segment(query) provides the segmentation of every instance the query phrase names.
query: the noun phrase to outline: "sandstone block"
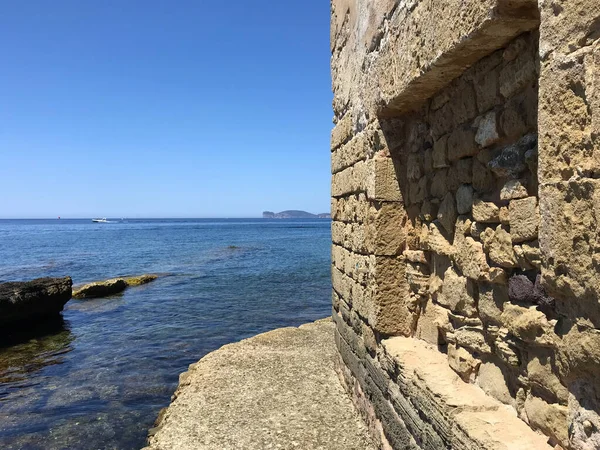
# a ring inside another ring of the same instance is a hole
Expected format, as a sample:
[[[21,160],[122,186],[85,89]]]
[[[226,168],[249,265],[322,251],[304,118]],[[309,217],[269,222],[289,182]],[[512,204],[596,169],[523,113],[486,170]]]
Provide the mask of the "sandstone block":
[[[499,140],[499,135],[497,127],[497,119],[495,111],[491,111],[486,114],[478,118],[477,124],[477,131],[475,136],[475,140],[478,145],[482,147],[487,147],[495,143]]]
[[[527,365],[527,373],[528,381],[538,389],[536,390],[546,393],[552,402],[558,402],[561,404],[566,405],[568,401],[569,393],[566,387],[561,383],[552,366],[551,358],[547,356],[542,356],[534,355]]]
[[[350,140],[353,134],[353,119],[350,114],[346,114],[335,126],[332,131],[331,138],[331,147],[333,151],[338,148],[342,145]]]
[[[432,156],[433,160],[433,168],[436,169],[444,168],[449,166],[447,159],[447,150],[448,134],[440,138],[434,143]]]
[[[472,212],[474,220],[478,222],[485,223],[499,223],[499,208],[494,203],[490,202],[485,202],[479,199],[476,199],[473,204]]]
[[[519,199],[524,198],[529,196],[528,192],[524,182],[521,180],[510,179],[512,180],[508,180],[502,188],[500,194],[500,200],[508,200]]]
[[[513,267],[517,267],[517,263],[512,244],[511,235],[503,229],[500,224],[496,229],[493,235],[486,246],[489,248],[489,256],[492,261],[502,267],[510,268]]]
[[[461,347],[457,347],[452,344],[448,346],[448,362],[451,368],[466,382],[474,380],[478,368],[481,362],[473,357],[473,355],[465,349]]]
[[[487,322],[497,324],[501,324],[501,316],[505,304],[509,302],[508,290],[507,286],[499,284],[479,283],[479,300],[478,305],[479,309],[479,313],[482,319]]]
[[[478,385],[488,394],[505,404],[514,406],[516,402],[511,393],[508,387],[507,376],[500,367],[492,363],[483,363],[479,368],[476,384]]]
[[[438,296],[438,302],[442,305],[447,307],[456,313],[468,316],[473,316],[477,313],[476,306],[476,302],[474,296],[474,283],[463,276],[459,276],[451,267],[444,273],[442,291]]]
[[[368,166],[367,193],[368,198],[379,201],[403,201],[399,186],[398,180],[396,174],[394,164],[391,158],[376,158],[369,161]]]
[[[456,161],[464,157],[476,155],[477,151],[477,147],[475,141],[475,132],[469,127],[462,127],[454,130],[450,135],[448,139],[447,146],[448,159],[451,161]]]
[[[539,222],[540,220],[536,197],[526,197],[528,198],[512,200],[509,205],[510,232],[513,242],[520,242],[537,239]]]
[[[448,314],[447,310],[438,305],[434,304],[430,300],[421,311],[417,324],[415,335],[416,338],[421,339],[433,345],[445,344],[444,335],[449,326]]]
[[[551,436],[567,449],[569,444],[568,431],[568,408],[557,404],[548,404],[543,400],[529,394],[525,402],[525,411],[530,424],[534,429],[538,429]]]
[[[471,279],[476,280],[488,273],[490,269],[481,243],[476,241],[470,236],[466,237],[459,233],[455,233],[455,237],[453,258],[457,266],[465,276]]]

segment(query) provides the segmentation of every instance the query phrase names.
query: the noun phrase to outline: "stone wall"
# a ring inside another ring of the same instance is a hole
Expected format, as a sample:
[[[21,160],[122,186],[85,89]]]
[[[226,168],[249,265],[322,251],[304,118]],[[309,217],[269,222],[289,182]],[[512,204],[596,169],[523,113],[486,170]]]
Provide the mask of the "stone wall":
[[[471,1],[467,2],[334,0],[332,4],[332,69],[335,125],[332,134],[332,251],[333,309],[340,360],[339,372],[382,445],[397,448],[600,448],[600,302],[600,205],[599,113],[600,5],[592,1]]]

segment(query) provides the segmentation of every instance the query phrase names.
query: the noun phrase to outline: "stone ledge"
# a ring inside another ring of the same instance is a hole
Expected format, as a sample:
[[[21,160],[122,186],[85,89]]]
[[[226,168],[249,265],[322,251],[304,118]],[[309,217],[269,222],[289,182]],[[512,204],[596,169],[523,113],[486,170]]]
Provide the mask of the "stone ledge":
[[[374,450],[369,434],[341,384],[334,369],[335,344],[333,337],[334,326],[330,318],[293,328],[282,328],[225,346],[207,355],[180,376],[180,382],[171,405],[161,413],[156,427],[151,430],[147,450],[218,449],[272,449],[276,448]]]
[[[394,337],[382,341],[384,352],[381,357],[398,373],[397,382],[400,392],[395,395],[390,391],[391,398],[396,397],[400,400],[394,402],[400,416],[406,423],[407,427],[424,448],[432,448],[426,443],[439,442],[439,438],[453,449],[528,450],[540,449],[549,450],[554,448],[547,443],[547,437],[536,433],[518,418],[514,409],[488,396],[477,386],[463,382],[448,365],[447,356],[423,341],[410,338]],[[427,433],[436,435],[425,437]]]

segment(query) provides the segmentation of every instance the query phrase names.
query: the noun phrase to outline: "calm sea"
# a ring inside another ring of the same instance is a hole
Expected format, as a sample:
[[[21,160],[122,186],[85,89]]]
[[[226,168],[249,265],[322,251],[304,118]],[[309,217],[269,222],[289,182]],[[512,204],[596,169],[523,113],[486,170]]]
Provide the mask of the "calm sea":
[[[16,341],[0,345],[0,449],[136,449],[144,446],[147,431],[152,425],[160,409],[168,405],[180,372],[207,353],[225,344],[279,327],[298,325],[330,314],[330,221],[322,220],[203,219],[199,220],[128,220],[105,224],[94,224],[88,220],[0,220],[0,281],[26,280],[46,276],[71,276],[75,284],[124,275],[155,273],[164,275],[152,284],[127,290],[124,294],[110,298],[84,301],[72,300],[66,305],[62,320],[36,330],[24,330]]]

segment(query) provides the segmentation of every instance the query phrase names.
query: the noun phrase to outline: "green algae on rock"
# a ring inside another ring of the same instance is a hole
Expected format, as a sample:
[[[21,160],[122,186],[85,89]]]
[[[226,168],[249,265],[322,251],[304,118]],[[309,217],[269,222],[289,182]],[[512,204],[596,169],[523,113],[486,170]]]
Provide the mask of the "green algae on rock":
[[[143,285],[155,280],[159,276],[151,274],[144,274],[144,275],[111,279],[103,281],[94,282],[77,287],[73,292],[73,298],[79,299],[83,299],[105,297],[117,294],[123,292],[127,287]]]

